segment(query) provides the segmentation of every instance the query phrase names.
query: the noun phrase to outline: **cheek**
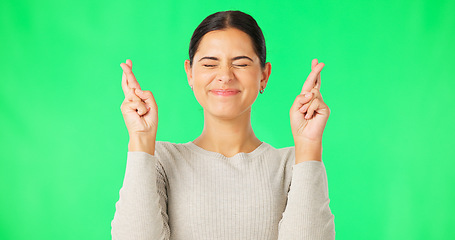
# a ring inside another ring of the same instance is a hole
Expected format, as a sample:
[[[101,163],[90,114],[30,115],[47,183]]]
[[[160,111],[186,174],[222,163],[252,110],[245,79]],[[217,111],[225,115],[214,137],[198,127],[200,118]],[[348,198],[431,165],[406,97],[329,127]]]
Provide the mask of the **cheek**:
[[[195,85],[205,85],[207,84],[215,78],[216,74],[212,71],[195,71],[193,76]]]
[[[237,75],[239,79],[243,79],[244,81],[244,83],[243,83],[246,88],[254,88],[259,87],[260,83],[260,77],[256,72],[252,71],[245,71],[243,72],[238,72]]]
[[[194,71],[193,76],[194,91],[194,95],[199,104],[204,107],[207,100],[207,90],[208,86],[213,78],[214,77],[212,72],[201,70],[197,70],[199,71]]]

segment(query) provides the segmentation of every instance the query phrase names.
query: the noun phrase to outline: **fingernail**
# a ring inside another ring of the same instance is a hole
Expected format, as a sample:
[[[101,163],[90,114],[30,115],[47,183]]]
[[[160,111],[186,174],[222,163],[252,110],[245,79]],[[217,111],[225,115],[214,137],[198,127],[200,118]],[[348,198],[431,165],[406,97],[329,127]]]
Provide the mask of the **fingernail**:
[[[305,97],[310,97],[311,95],[311,93],[307,93],[306,92]]]

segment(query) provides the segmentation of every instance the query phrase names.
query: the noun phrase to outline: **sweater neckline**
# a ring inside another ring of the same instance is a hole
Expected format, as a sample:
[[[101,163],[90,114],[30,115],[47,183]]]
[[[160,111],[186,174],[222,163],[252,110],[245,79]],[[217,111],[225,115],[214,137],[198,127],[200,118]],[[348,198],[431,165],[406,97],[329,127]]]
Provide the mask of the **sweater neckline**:
[[[251,152],[247,153],[243,152],[240,152],[231,157],[227,157],[224,155],[220,153],[207,150],[200,147],[191,141],[184,144],[187,147],[191,150],[198,153],[211,157],[225,159],[229,160],[238,159],[250,159],[258,156],[266,150],[270,145],[264,142],[263,142],[255,149]]]

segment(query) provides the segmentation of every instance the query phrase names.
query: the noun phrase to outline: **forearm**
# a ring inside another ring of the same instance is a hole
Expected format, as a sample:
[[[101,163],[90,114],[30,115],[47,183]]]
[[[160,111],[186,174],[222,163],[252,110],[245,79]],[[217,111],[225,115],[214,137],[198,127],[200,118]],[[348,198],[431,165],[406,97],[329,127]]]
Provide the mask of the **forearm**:
[[[335,239],[335,233],[334,216],[331,212],[329,205],[330,200],[328,194],[328,185],[326,171],[323,162],[315,161],[310,161],[303,164],[294,165],[293,168],[292,178],[286,207],[279,225],[279,240],[313,240],[318,239],[331,240]]]
[[[299,142],[295,141],[295,164],[297,164],[306,161],[322,161],[322,142],[315,142],[305,141]]]
[[[132,151],[127,153],[127,161],[123,183],[122,187],[119,192],[119,199],[115,205],[116,209],[111,225],[111,234],[113,240],[169,239],[162,236],[168,232],[163,229],[167,224],[166,219],[162,217],[167,209],[162,199],[166,199],[165,186],[165,182],[161,176],[157,171],[157,166],[158,158],[141,151]]]
[[[156,136],[151,134],[146,134],[140,135],[142,134],[137,134],[135,135],[130,136],[130,138],[128,146],[128,151],[132,152],[133,151],[138,151],[145,152],[153,156],[155,152],[155,148]]]

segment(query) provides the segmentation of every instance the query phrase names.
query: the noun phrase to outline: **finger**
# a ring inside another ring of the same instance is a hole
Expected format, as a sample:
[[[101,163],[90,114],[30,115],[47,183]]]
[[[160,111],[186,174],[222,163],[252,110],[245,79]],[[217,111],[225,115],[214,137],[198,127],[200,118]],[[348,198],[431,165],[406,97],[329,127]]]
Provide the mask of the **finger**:
[[[123,72],[122,77],[122,86],[124,93],[126,93],[130,91],[130,90],[127,84],[127,78],[125,72]],[[132,70],[132,61],[129,59],[127,59],[126,62],[126,63]],[[126,94],[125,95],[126,97]]]
[[[310,119],[313,115],[315,111],[319,108],[320,102],[317,98],[315,99],[311,102],[309,107],[308,108],[307,114],[305,115],[305,119]]]
[[[137,101],[142,102],[142,100],[138,95],[137,97],[136,91],[138,91],[134,88],[132,88],[128,94],[126,98],[129,101]]]
[[[134,88],[141,89],[139,84],[136,79],[130,67],[125,63],[121,63],[120,65],[125,73],[127,77],[127,86],[130,88]]]
[[[309,101],[309,102],[303,105],[299,110],[301,113],[305,113],[310,105],[311,105],[312,101]]]
[[[125,103],[124,107],[127,109],[127,112],[131,111],[135,111],[141,116],[147,113],[149,109],[146,107],[145,103],[141,102],[133,101],[135,102],[131,102]]]
[[[320,90],[321,84],[321,73],[319,73],[316,80],[316,84],[314,88],[318,88],[316,89]]]
[[[313,98],[318,98],[322,100],[322,95],[319,90],[320,89],[314,88],[311,90],[311,93],[313,93]]]
[[[127,59],[126,62],[126,63],[132,70],[132,61],[129,59]]]
[[[312,65],[311,69],[313,70],[314,67],[318,64],[318,60],[317,59],[313,59],[312,61]]]
[[[317,78],[316,81],[317,82],[315,86],[315,88],[320,89],[320,86],[321,74],[319,73]],[[312,71],[317,64],[318,64],[318,60],[317,59],[313,59],[312,62],[312,69],[311,67]]]
[[[138,89],[135,91],[137,95],[141,98],[141,100],[145,102],[148,107],[152,107],[155,108],[157,107],[156,102],[153,95],[151,91],[143,91]]]
[[[301,94],[297,96],[292,106],[291,107],[290,111],[293,112],[298,111],[302,106],[310,101],[313,95],[310,91],[310,93]],[[305,95],[308,94],[310,95]]]
[[[302,88],[302,91],[300,92],[310,92],[312,88],[314,88],[315,87],[318,74],[320,73],[322,69],[325,65],[324,63],[318,63],[313,69],[310,73],[305,82]]]
[[[321,101],[323,101],[322,96],[318,89],[314,88],[311,90],[312,96],[309,102],[305,104],[301,107],[300,107],[299,111],[303,113],[304,113],[316,98],[317,98]]]
[[[320,90],[320,89],[321,83],[320,85],[321,79],[320,81],[321,78],[320,73],[319,73],[316,86],[314,87]]]
[[[130,89],[127,84],[127,80],[126,75],[123,71],[122,76],[122,87],[125,97],[126,97],[128,93],[130,90]]]
[[[125,96],[126,98],[130,91],[131,90],[127,83],[127,77],[122,67],[122,88]],[[122,63],[119,65],[122,66]]]

